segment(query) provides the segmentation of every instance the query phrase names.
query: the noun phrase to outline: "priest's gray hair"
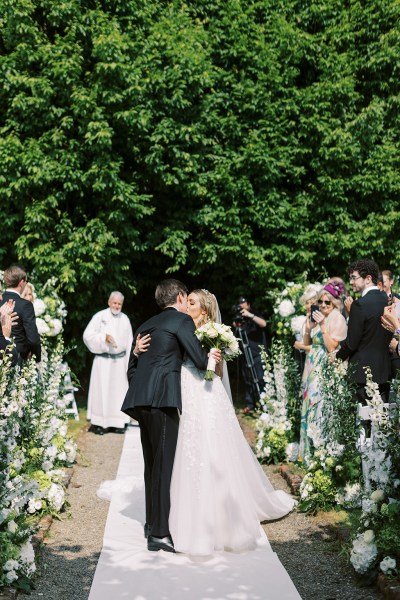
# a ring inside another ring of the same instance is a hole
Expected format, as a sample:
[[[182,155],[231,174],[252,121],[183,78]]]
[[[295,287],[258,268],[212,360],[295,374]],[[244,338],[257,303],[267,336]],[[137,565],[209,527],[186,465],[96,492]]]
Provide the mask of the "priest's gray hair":
[[[112,291],[109,297],[109,302],[113,296],[115,296],[121,300],[123,303],[124,299],[124,295],[121,292],[117,291]]]

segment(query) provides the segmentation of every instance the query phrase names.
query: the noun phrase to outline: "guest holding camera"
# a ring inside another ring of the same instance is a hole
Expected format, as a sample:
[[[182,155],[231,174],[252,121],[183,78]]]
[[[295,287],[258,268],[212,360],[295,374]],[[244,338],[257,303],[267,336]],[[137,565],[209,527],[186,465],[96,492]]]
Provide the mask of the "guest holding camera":
[[[242,349],[243,353],[240,357],[241,370],[245,386],[245,406],[243,410],[245,414],[253,411],[259,398],[256,382],[260,391],[262,391],[264,386],[264,371],[261,359],[261,354],[260,345],[266,347],[265,329],[267,324],[265,319],[256,309],[252,307],[250,302],[246,296],[240,296],[234,308],[234,325],[237,329],[237,335],[242,341]],[[248,353],[244,352],[243,344],[248,342]]]
[[[306,359],[302,381],[303,393],[303,400],[301,414],[300,449],[300,458],[307,463],[312,451],[312,446],[308,431],[310,424],[316,425],[320,423],[322,406],[320,388],[320,379],[321,369],[328,354],[334,353],[337,349],[340,342],[346,338],[347,330],[346,321],[341,312],[342,308],[341,296],[339,286],[329,282],[319,293],[317,303],[311,307],[311,314],[307,316],[303,339],[305,345],[311,346]]]

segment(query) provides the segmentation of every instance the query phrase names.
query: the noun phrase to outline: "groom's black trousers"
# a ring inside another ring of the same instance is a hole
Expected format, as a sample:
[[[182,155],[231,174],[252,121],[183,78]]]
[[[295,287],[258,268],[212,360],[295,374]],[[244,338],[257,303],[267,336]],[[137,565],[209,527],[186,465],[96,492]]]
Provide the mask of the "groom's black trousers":
[[[144,472],[146,507],[146,521],[150,526],[150,534],[157,537],[163,537],[170,535],[168,522],[170,509],[170,485],[178,435],[179,421],[179,416],[177,408],[156,408],[145,406],[134,408],[134,418],[139,422],[144,460]]]

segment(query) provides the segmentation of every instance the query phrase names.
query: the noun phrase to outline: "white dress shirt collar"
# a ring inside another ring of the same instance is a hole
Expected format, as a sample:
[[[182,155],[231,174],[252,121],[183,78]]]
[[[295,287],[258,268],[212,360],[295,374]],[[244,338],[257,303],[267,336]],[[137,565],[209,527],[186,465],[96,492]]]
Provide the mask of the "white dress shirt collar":
[[[378,286],[373,285],[364,289],[362,293],[362,297],[364,297],[369,291],[374,290],[379,290]]]

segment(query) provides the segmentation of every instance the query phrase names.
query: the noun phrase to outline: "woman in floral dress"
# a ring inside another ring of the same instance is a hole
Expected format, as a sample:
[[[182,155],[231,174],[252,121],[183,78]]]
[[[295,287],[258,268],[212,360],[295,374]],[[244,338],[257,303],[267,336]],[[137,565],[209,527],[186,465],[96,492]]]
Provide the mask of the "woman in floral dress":
[[[342,306],[339,286],[328,282],[318,295],[319,310],[313,312],[313,321],[307,316],[304,332],[304,341],[306,345],[311,344],[305,364],[302,383],[303,393],[303,399],[301,415],[300,444],[300,459],[307,463],[312,453],[312,441],[309,436],[314,425],[318,427],[321,417],[322,403],[320,389],[320,370],[327,355],[336,351],[340,342],[346,338],[347,330],[346,320],[341,313]]]

